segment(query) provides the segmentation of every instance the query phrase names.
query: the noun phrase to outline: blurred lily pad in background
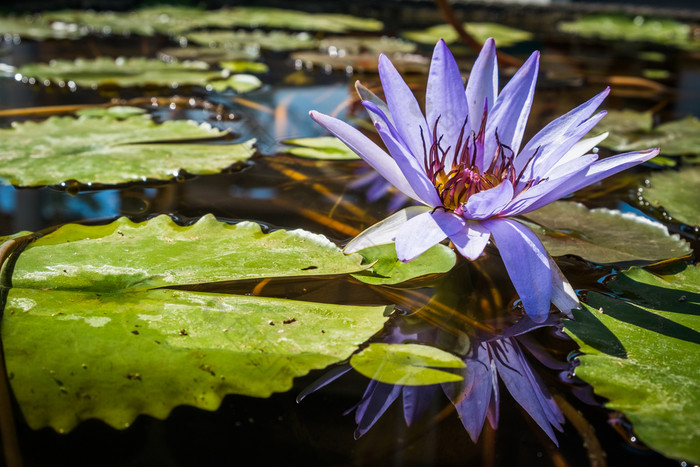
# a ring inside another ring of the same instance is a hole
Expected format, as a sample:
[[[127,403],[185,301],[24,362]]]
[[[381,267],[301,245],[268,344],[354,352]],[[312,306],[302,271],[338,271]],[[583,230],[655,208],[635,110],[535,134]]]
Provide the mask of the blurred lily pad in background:
[[[518,43],[530,40],[534,37],[532,33],[496,23],[464,23],[463,28],[477,40],[483,42],[489,37],[493,37],[499,47],[506,47],[514,45]],[[405,31],[401,36],[419,43],[432,45],[442,38],[445,42],[449,44],[458,40],[458,36],[452,25],[442,24],[422,30]]]
[[[654,207],[661,208],[676,221],[692,226],[700,226],[700,167],[696,166],[682,168],[678,170],[669,170],[651,174],[648,179],[649,186],[642,189],[642,196]]]

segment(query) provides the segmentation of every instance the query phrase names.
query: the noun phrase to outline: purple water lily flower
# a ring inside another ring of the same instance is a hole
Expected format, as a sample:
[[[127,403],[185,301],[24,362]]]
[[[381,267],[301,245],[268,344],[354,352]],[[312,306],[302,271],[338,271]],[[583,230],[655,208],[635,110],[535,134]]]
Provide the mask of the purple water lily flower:
[[[566,313],[579,305],[572,289],[535,235],[513,217],[532,211],[611,175],[655,157],[659,149],[631,152],[599,160],[596,154],[588,153],[608,134],[582,139],[604,117],[605,111],[593,115],[608,93],[608,89],[548,124],[521,148],[521,142],[532,103],[540,54],[535,51],[499,93],[495,43],[488,39],[476,60],[465,89],[456,61],[442,40],[435,46],[428,78],[424,116],[416,99],[388,58],[382,54],[379,59],[379,72],[387,102],[381,100],[358,82],[356,88],[389,153],[384,151],[359,131],[338,119],[313,111],[311,117],[340,139],[403,193],[424,205],[406,208],[363,232],[345,247],[347,254],[374,245],[395,242],[397,257],[408,262],[447,237],[463,256],[473,260],[480,256],[490,238],[494,240],[527,314],[536,321],[546,320],[551,303]]]

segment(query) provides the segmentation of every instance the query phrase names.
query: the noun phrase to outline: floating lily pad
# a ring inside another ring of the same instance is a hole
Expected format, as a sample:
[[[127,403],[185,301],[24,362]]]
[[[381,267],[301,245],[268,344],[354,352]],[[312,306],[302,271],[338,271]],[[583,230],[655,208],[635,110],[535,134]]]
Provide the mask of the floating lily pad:
[[[549,253],[554,256],[575,255],[592,262],[602,264],[638,262],[649,263],[671,258],[686,256],[692,251],[686,242],[677,235],[670,235],[665,226],[634,214],[601,208],[590,210],[580,203],[559,201],[527,214],[525,218],[540,225],[527,224],[538,236]]]
[[[88,226],[68,224],[30,244],[16,261],[12,275],[12,286],[24,288],[105,291],[140,290],[166,286],[245,279],[351,273],[365,270],[360,255],[345,256],[339,248],[322,236],[303,231],[277,231],[267,234],[263,233],[258,224],[247,222],[231,225],[217,221],[208,214],[192,226],[182,227],[177,225],[167,216],[160,216],[144,223],[134,223],[123,217],[105,226]]]
[[[457,374],[444,371],[437,368],[465,368],[466,364],[459,357],[434,347],[416,344],[396,344],[374,343],[351,357],[350,363],[355,370],[367,377],[383,383],[403,385],[426,385],[460,381],[464,379]]]
[[[201,61],[210,64],[216,64],[223,61],[246,60],[253,60],[258,58],[260,54],[258,50],[253,48],[245,49],[230,49],[205,47],[190,46],[186,47],[172,47],[159,50],[158,54],[158,58],[166,62],[173,61]]]
[[[141,413],[164,419],[176,405],[185,404],[215,410],[227,393],[262,397],[291,388],[293,378],[348,358],[358,345],[381,329],[388,308],[334,305],[258,297],[193,292],[158,287],[257,278],[353,272],[363,269],[360,255],[348,256],[322,236],[299,230],[263,233],[257,224],[245,222],[230,226],[207,215],[191,226],[177,226],[168,216],[162,216],[137,224],[123,218],[104,226],[67,225],[33,242],[19,256],[14,267],[3,270],[3,283],[12,286],[7,295],[2,326],[4,352],[11,383],[25,419],[35,430],[48,425],[64,433],[83,420],[96,417],[117,428],[125,428]]]
[[[258,49],[264,49],[276,51],[294,50],[318,47],[318,41],[312,36],[306,32],[296,33],[288,33],[280,31],[263,32],[259,30],[251,31],[240,31],[201,31],[188,33],[184,37],[190,42],[209,47],[251,51],[257,53]]]
[[[415,43],[402,40],[398,38],[385,36],[377,37],[363,37],[341,36],[323,38],[317,46],[322,49],[334,54],[342,55],[347,54],[356,54],[365,51],[371,52],[377,54],[383,53],[389,55],[412,53],[418,48]]]
[[[301,157],[325,160],[346,160],[359,159],[356,153],[351,150],[337,138],[332,136],[322,136],[320,137],[300,138],[284,140],[284,143],[291,146],[283,149],[284,152]]]
[[[585,37],[594,37],[609,40],[637,42],[650,42],[684,48],[700,48],[700,41],[695,40],[690,26],[671,19],[645,17],[640,15],[634,17],[620,14],[596,14],[583,17],[575,21],[558,23],[558,27],[561,31]]]
[[[260,79],[253,75],[240,73],[241,74],[235,74],[226,79],[218,80],[213,80],[205,86],[207,90],[213,90],[217,92],[223,92],[229,89],[231,89],[237,93],[243,93],[251,91],[260,87],[262,83]]]
[[[576,375],[592,385],[596,393],[610,400],[605,404],[610,409],[622,411],[633,424],[634,431],[643,442],[664,455],[696,463],[700,462],[700,388],[697,383],[697,371],[700,366],[700,268],[690,265],[685,271],[673,276],[657,276],[636,267],[619,274],[609,287],[633,300],[619,300],[595,293],[588,293],[588,303],[583,310],[573,310],[575,320],[565,322],[566,330],[578,343],[585,354],[580,357],[581,364],[576,370]]]
[[[366,52],[357,54],[331,55],[327,52],[323,53],[319,52],[303,51],[292,53],[291,58],[310,68],[316,66],[328,71],[335,70],[340,70],[347,73],[360,72],[377,72],[378,68],[377,54]],[[430,63],[428,58],[418,54],[397,54],[390,57],[393,64],[401,73],[410,73],[414,72],[419,73],[427,72]]]
[[[265,73],[269,71],[269,68],[266,64],[258,62],[253,62],[245,60],[236,60],[232,61],[225,61],[219,62],[219,66],[234,73]]]
[[[410,262],[405,263],[399,260],[396,255],[396,248],[394,243],[372,246],[357,252],[365,258],[365,263],[372,264],[372,269],[352,275],[357,279],[363,282],[374,285],[383,284],[397,284],[415,278],[431,274],[445,273],[451,270],[456,262],[456,255],[452,249],[442,244],[437,244]]]
[[[678,222],[694,226],[700,226],[700,189],[700,167],[685,167],[679,170],[669,170],[651,174],[649,178],[649,187],[643,189],[642,195],[652,206],[661,207]]]
[[[247,159],[254,153],[253,140],[233,145],[182,144],[188,141],[218,138],[226,134],[216,129],[186,121],[169,121],[158,125],[145,115],[118,120],[111,116],[93,117],[83,115],[77,119],[70,117],[52,117],[45,121],[16,123],[9,129],[0,129],[0,177],[15,185],[23,186],[56,185],[68,180],[74,180],[83,184],[113,184],[150,179],[166,180],[177,176],[182,169],[194,174],[216,173],[237,162]],[[159,144],[166,141],[172,144]]]
[[[532,33],[496,23],[463,23],[464,29],[478,41],[483,42],[492,36],[499,47],[506,47],[514,45],[520,42],[531,40],[534,37]],[[458,40],[458,34],[451,25],[445,24],[441,24],[424,30],[414,31],[407,31],[401,35],[406,38],[419,43],[432,45],[442,38],[445,42],[449,44]]]
[[[55,27],[39,15],[11,15],[7,16],[0,16],[0,34],[6,37],[17,37],[40,40],[49,39],[75,39],[83,36],[84,32],[79,29],[76,25],[69,25],[57,24]]]

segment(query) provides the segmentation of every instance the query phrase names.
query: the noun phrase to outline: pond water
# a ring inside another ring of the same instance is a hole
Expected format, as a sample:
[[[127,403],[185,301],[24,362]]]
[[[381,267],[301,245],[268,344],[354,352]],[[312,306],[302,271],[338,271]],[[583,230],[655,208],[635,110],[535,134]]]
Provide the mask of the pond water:
[[[510,370],[522,377],[530,369],[539,376],[533,387],[546,386],[566,418],[556,446],[501,382],[497,430],[486,421],[476,443],[471,440],[453,406],[441,391],[414,394],[425,412],[407,427],[400,397],[386,409],[380,389],[364,407],[383,415],[357,440],[354,408],[361,400],[370,380],[352,370],[297,401],[298,396],[330,371],[318,369],[294,380],[292,389],[263,398],[229,394],[213,412],[180,405],[164,420],[140,415],[127,429],[117,430],[96,419],[84,421],[65,434],[48,427],[31,429],[14,395],[12,403],[20,449],[25,465],[265,465],[275,462],[312,465],[530,465],[573,466],[596,465],[676,465],[680,462],[653,450],[640,441],[623,413],[603,408],[604,399],[573,375],[579,362],[576,345],[558,325],[534,329],[522,339],[504,338],[527,363],[498,360],[502,377]],[[379,77],[362,60],[376,61],[378,53],[371,52],[348,68],[334,69],[322,54],[314,66],[293,55],[300,52],[261,50],[258,60],[270,69],[258,75],[263,87],[246,92],[212,92],[201,86],[77,86],[23,82],[12,75],[0,79],[0,126],[8,129],[12,122],[42,121],[51,115],[73,115],[78,108],[116,103],[143,108],[158,122],[188,119],[230,132],[212,144],[230,145],[256,138],[257,151],[252,158],[232,164],[220,173],[194,175],[181,171],[174,180],[85,185],[70,180],[53,186],[26,187],[0,186],[0,236],[22,231],[50,231],[69,221],[101,226],[123,215],[138,223],[165,213],[182,225],[190,225],[207,213],[225,222],[255,221],[267,231],[302,229],[325,236],[339,246],[397,209],[395,191],[368,202],[367,186],[356,181],[369,173],[361,160],[322,160],[302,158],[283,152],[285,139],[325,135],[326,131],[307,116],[312,109],[367,127],[368,119],[353,90],[356,79],[380,93]],[[522,61],[534,50],[541,50],[541,69],[525,138],[611,84],[613,89],[604,106],[609,110],[652,111],[657,124],[693,115],[700,118],[700,52],[649,42],[607,41],[564,34],[555,24],[583,14],[574,8],[468,7],[474,22],[492,21],[532,32],[531,38],[501,49]],[[486,332],[506,332],[524,313],[497,251],[492,244],[477,262],[460,259],[449,274],[434,274],[397,285],[369,285],[344,275],[240,280],[175,287],[187,291],[260,296],[341,305],[395,305],[395,310],[385,327],[377,329],[374,342],[419,342],[463,355],[470,346],[487,345]],[[79,57],[159,57],[160,50],[184,45],[177,37],[89,34],[74,40],[4,38],[0,62],[18,69],[26,64]],[[576,193],[572,199],[588,206],[632,213],[662,223],[686,242],[689,254],[660,257],[672,261],[650,268],[659,272],[691,262],[698,245],[697,228],[669,218],[637,197],[650,174],[663,170],[660,165],[647,164],[624,172]],[[635,265],[648,265],[657,261],[587,261],[576,254],[557,257],[557,264],[583,299],[591,291],[612,294],[606,287],[612,275]],[[358,33],[365,38],[424,28],[443,22],[434,4],[394,5],[369,11],[385,25],[383,31]],[[417,44],[418,72],[404,73],[419,101],[423,100],[432,45]],[[466,77],[477,53],[456,41],[451,47]],[[501,80],[504,84],[516,68],[502,67]],[[335,34],[311,31],[310,36],[321,39]],[[197,262],[199,258],[182,255],[180,262]],[[660,78],[643,78],[652,68]],[[601,147],[602,156],[620,152]],[[700,14],[683,19],[700,21]]]

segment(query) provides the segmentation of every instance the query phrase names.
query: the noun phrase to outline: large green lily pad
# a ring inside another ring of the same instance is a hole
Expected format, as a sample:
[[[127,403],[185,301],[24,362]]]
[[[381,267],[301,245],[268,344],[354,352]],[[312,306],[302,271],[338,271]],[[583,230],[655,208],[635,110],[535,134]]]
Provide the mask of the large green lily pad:
[[[634,17],[620,14],[597,14],[582,17],[575,21],[559,23],[558,28],[562,31],[586,37],[595,37],[608,40],[643,42],[649,42],[684,48],[694,49],[700,47],[700,42],[694,39],[690,25],[681,23],[671,19],[646,17],[639,15]]]
[[[538,236],[549,253],[554,256],[575,255],[592,262],[602,264],[639,262],[648,263],[671,258],[686,256],[692,251],[686,242],[677,235],[670,235],[664,225],[633,214],[601,208],[591,210],[579,203],[559,201],[527,214],[525,218],[538,224],[526,223]]]
[[[166,180],[177,176],[182,169],[194,174],[216,173],[235,163],[249,158],[254,153],[253,140],[233,145],[182,144],[190,140],[202,140],[218,138],[226,134],[216,129],[186,121],[169,121],[157,125],[148,115],[137,115],[124,119],[107,116],[83,115],[76,119],[71,117],[52,117],[45,121],[16,123],[9,129],[0,129],[0,177],[12,184],[22,186],[55,185],[68,180],[75,180],[83,184],[113,184],[150,179]]]
[[[208,64],[202,61],[181,61],[164,62],[160,60],[141,57],[123,58],[112,59],[107,57],[99,57],[95,59],[57,60],[46,63],[32,63],[23,65],[17,69],[17,73],[27,79],[33,79],[40,82],[67,83],[71,82],[80,87],[118,86],[123,87],[142,86],[155,86],[174,87],[191,85],[205,87],[213,81],[228,78],[229,72],[225,70],[221,71],[211,70]]]
[[[411,385],[426,385],[460,381],[464,378],[460,375],[444,371],[438,368],[465,368],[466,364],[458,357],[435,347],[417,344],[397,344],[373,343],[350,358],[350,363],[355,370],[367,377],[388,384]]]
[[[169,216],[159,216],[147,222],[134,223],[125,217],[103,226],[66,225],[30,244],[15,262],[10,285],[22,288],[103,291],[142,290],[167,286],[274,277],[286,277],[354,273],[365,269],[360,255],[344,255],[340,249],[322,236],[303,231],[276,231],[264,234],[258,224],[247,222],[231,225],[218,221],[209,214],[190,226],[183,227],[175,224]]]
[[[490,37],[493,37],[499,47],[506,47],[514,45],[520,42],[531,40],[533,36],[532,33],[496,23],[464,23],[463,28],[478,41],[483,42]],[[445,24],[441,24],[424,30],[406,31],[402,36],[416,42],[431,45],[435,44],[441,37],[447,44],[458,41],[458,34],[451,25]]]
[[[649,187],[645,187],[642,192],[643,197],[653,206],[658,208],[662,207],[672,218],[687,225],[700,226],[700,187],[700,166],[684,167],[679,170],[669,170],[651,174],[649,178]]]
[[[123,218],[104,226],[67,225],[29,244],[13,265],[3,269],[3,284],[8,287],[2,329],[2,340],[10,382],[24,416],[32,428],[50,426],[65,433],[82,420],[96,417],[117,428],[127,427],[139,413],[164,419],[176,405],[186,404],[214,411],[227,393],[262,397],[291,388],[293,378],[348,358],[359,345],[381,329],[388,308],[337,305],[158,288],[245,279],[345,273],[363,270],[361,255],[347,255],[323,237],[303,231],[262,232],[258,224],[245,222],[230,226],[207,215],[191,226],[178,226],[168,216],[161,216],[137,225]]]
[[[581,310],[574,310],[575,321],[565,321],[566,330],[578,343],[585,354],[580,357],[581,363],[575,374],[592,385],[596,393],[608,399],[606,406],[611,409],[622,411],[633,424],[635,432],[643,442],[664,455],[696,463],[700,462],[700,388],[697,383],[697,373],[700,366],[700,268],[690,265],[685,271],[673,276],[657,276],[636,267],[619,274],[609,287],[631,300],[621,300],[595,293],[588,294],[588,304]]]

